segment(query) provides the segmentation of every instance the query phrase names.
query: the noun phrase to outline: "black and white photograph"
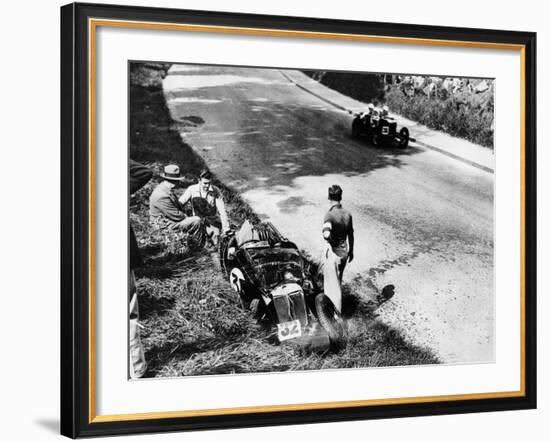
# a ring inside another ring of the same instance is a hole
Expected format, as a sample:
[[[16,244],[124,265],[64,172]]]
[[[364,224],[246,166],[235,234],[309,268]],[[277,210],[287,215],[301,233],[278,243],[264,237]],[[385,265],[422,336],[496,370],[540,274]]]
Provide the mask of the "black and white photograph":
[[[335,441],[348,437],[380,442],[540,441],[548,433],[550,385],[541,374],[549,364],[548,273],[550,238],[542,227],[550,217],[546,163],[550,164],[550,131],[543,130],[550,88],[539,87],[550,74],[548,19],[540,2],[528,1],[513,9],[471,0],[449,6],[430,0],[383,3],[221,0],[95,0],[91,3],[32,0],[8,3],[2,32],[3,48],[3,191],[2,390],[7,419],[0,432],[8,442],[110,437],[122,441],[248,442]]]
[[[491,363],[495,357],[493,213],[494,153],[494,79],[432,76],[428,74],[351,72],[129,61],[129,217],[130,223],[129,378],[171,377],[442,364]]]

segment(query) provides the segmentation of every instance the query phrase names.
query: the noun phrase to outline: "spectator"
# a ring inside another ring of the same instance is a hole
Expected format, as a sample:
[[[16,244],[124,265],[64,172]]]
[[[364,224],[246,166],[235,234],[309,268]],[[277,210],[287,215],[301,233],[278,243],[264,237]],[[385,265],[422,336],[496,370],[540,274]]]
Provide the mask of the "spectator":
[[[220,190],[211,183],[212,177],[209,171],[203,170],[199,177],[199,183],[189,186],[179,200],[182,207],[189,203],[191,207],[193,218],[199,218],[204,224],[207,238],[211,241],[212,246],[217,246],[221,230],[225,232],[229,229],[228,219],[223,199]]]
[[[187,216],[174,191],[176,187],[186,180],[181,174],[178,166],[172,164],[166,166],[161,174],[163,180],[154,190],[150,198],[150,221],[155,229],[173,231],[187,234],[189,238],[188,242],[192,248],[201,247],[204,243],[204,226],[202,220],[197,216]]]
[[[324,218],[324,222],[322,231],[323,237],[327,243],[327,247],[324,256],[323,274],[324,280],[324,288],[326,296],[330,298],[338,312],[341,312],[342,302],[342,294],[341,287],[343,272],[347,262],[351,263],[354,257],[354,233],[351,213],[343,208],[341,202],[343,191],[339,185],[332,185],[328,190],[328,195],[330,207]]]
[[[139,314],[137,290],[135,279],[134,270],[142,265],[142,262],[134,231],[130,223],[129,230],[130,250],[129,291],[129,374],[131,379],[140,378],[145,374],[147,367],[139,331]],[[130,194],[133,194],[146,184],[152,178],[152,171],[143,165],[130,159],[129,165],[130,187]]]

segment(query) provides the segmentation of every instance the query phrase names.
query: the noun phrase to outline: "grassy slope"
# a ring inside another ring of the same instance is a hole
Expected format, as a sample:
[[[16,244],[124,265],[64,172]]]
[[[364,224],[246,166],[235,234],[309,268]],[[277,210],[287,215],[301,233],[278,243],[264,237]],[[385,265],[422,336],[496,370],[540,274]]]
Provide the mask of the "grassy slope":
[[[238,300],[224,277],[214,264],[210,255],[204,252],[193,255],[180,247],[168,246],[164,239],[151,234],[148,224],[147,208],[148,197],[159,178],[155,178],[131,198],[131,218],[146,265],[136,272],[139,297],[143,341],[149,366],[148,376],[174,376],[352,367],[387,366],[438,363],[437,359],[427,350],[406,343],[398,332],[388,327],[376,319],[376,303],[364,302],[354,286],[345,286],[344,313],[348,320],[350,335],[348,346],[338,353],[316,354],[305,355],[291,345],[278,345],[271,330],[257,326],[239,306]],[[130,95],[131,153],[133,159],[149,164],[157,169],[168,162],[177,162],[188,177],[196,176],[205,163],[190,147],[183,143],[167,109],[160,84],[161,76],[157,67],[141,67],[132,70]],[[233,191],[217,181],[225,196],[231,221],[238,225],[246,218],[257,219],[250,207]]]

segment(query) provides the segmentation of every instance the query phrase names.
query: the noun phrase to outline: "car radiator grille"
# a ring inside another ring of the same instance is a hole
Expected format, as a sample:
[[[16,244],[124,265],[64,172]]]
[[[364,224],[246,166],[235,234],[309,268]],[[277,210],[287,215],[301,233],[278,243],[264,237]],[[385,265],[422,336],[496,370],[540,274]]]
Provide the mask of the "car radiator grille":
[[[273,298],[274,306],[280,323],[299,319],[302,326],[306,326],[308,322],[306,306],[303,292],[297,291],[289,294],[274,296]]]

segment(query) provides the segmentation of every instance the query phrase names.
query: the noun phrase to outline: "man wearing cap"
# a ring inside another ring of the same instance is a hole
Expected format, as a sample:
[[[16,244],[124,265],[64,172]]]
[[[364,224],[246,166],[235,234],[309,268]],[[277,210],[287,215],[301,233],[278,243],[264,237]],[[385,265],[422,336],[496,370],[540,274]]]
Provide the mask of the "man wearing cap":
[[[197,216],[187,216],[174,191],[175,187],[182,184],[187,178],[181,176],[179,167],[173,164],[165,166],[164,172],[159,175],[164,179],[154,190],[150,197],[150,220],[152,225],[158,229],[168,229],[179,232],[188,234],[192,239],[195,246],[201,246],[204,240],[203,236],[204,226],[202,220]]]
[[[213,246],[217,246],[220,233],[220,229],[225,232],[229,229],[229,224],[224,202],[220,190],[211,184],[212,177],[209,171],[203,170],[199,177],[199,183],[189,186],[179,200],[182,207],[189,203],[194,217],[198,217],[204,221],[206,230],[207,238],[209,238]]]
[[[343,272],[347,262],[351,262],[354,257],[354,233],[351,213],[343,208],[341,202],[343,191],[339,185],[333,185],[328,188],[328,196],[330,207],[324,218],[324,222],[322,232],[327,245],[324,255],[323,275],[324,279],[324,289],[326,296],[330,298],[337,310],[341,313],[342,299],[342,294],[341,287]]]

